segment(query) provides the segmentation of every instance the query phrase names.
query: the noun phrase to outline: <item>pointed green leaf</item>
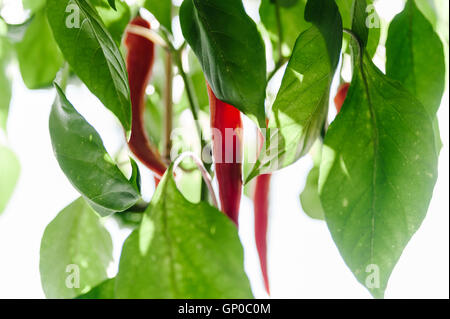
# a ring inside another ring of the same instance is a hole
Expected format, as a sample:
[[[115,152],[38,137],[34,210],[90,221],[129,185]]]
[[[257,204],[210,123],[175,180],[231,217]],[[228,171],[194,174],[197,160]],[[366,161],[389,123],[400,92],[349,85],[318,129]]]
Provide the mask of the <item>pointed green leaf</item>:
[[[56,43],[51,30],[44,10],[39,10],[34,16],[31,22],[28,26],[22,40],[16,44],[16,49],[21,75],[26,86],[30,89],[36,89],[49,86],[51,85],[63,63],[63,56]]]
[[[308,152],[321,132],[328,110],[330,86],[338,63],[342,44],[342,23],[337,6],[334,1],[324,0],[310,0],[306,5],[305,18],[312,22],[313,26],[301,34],[297,40],[292,56],[288,64],[278,93],[272,108],[268,126],[270,139],[266,143],[259,159],[253,171],[247,180],[260,174],[269,173],[287,166],[293,163]]]
[[[87,0],[48,0],[47,9],[47,15],[55,38],[66,60],[77,75],[86,85],[103,103],[109,109],[117,116],[126,131],[130,131],[131,121],[131,109],[126,67],[118,47],[102,22],[98,14]]]
[[[4,146],[0,145],[0,214],[4,211],[17,183],[20,173],[20,165],[19,161],[14,153],[8,148]]]
[[[241,0],[184,0],[180,10],[180,18],[183,35],[200,61],[206,78],[217,98],[234,106],[257,122],[261,127],[265,127],[265,110],[264,105],[266,82],[266,64],[264,44],[255,24],[246,13]]]
[[[383,297],[389,277],[405,246],[419,227],[426,214],[437,175],[437,167],[432,120],[423,106],[397,82],[389,79],[371,62],[369,57],[365,55],[362,65],[359,57],[355,58],[355,68],[352,82],[342,109],[330,126],[325,139],[319,182],[319,191],[327,223],[333,238],[343,258],[358,280],[367,287],[374,297]]]
[[[243,266],[243,252],[235,225],[222,213],[205,202],[194,204],[186,200],[177,188],[174,181],[172,167],[170,167],[158,187],[139,229],[134,231],[126,241],[123,247],[116,283],[116,298],[252,298],[252,293]]]
[[[67,99],[61,89],[56,85],[58,96],[51,110],[49,125],[51,138],[54,152],[60,166],[72,184],[88,201],[98,213],[104,216],[116,212],[123,211],[134,205],[140,198],[139,192],[131,182],[127,180],[108,154],[99,135],[95,130],[74,108]]]
[[[79,198],[65,208],[49,223],[44,232],[41,243],[40,252],[40,271],[42,287],[47,298],[72,298],[89,291],[107,278],[106,270],[112,259],[112,241],[108,232],[102,225],[99,217],[87,204],[83,198]]]

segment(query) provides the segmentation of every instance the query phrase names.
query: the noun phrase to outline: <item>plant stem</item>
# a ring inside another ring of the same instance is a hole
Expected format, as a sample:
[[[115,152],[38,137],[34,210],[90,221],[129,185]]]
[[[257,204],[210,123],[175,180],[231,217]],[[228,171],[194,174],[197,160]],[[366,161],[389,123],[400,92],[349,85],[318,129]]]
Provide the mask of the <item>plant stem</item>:
[[[190,108],[193,117],[200,142],[201,146],[201,153],[207,146],[207,141],[204,139],[198,116],[199,112],[199,108],[195,93],[190,79],[187,75],[183,68],[181,57],[181,50],[176,52],[175,61],[181,76],[185,85],[186,90]],[[201,188],[201,201],[208,201],[209,196],[209,192],[207,186],[203,180]],[[210,172],[211,166],[210,164],[204,163],[204,165],[207,171]]]
[[[283,30],[281,22],[281,16],[280,7],[277,0],[274,1],[275,7],[276,21],[277,25],[278,37],[278,60],[275,65],[274,69],[268,76],[267,82],[269,82],[277,72],[288,60],[287,58],[283,56],[282,49],[282,47],[284,39]]]
[[[165,94],[164,99],[165,97],[164,130],[164,147],[162,156],[167,166],[170,162],[171,140],[171,134],[173,127],[173,98],[172,100],[173,87],[172,54],[169,50],[166,53],[166,73]]]
[[[278,59],[281,60],[283,56],[282,51],[282,46],[284,38],[283,35],[283,30],[281,22],[281,18],[280,7],[277,0],[274,2],[275,6],[276,19],[278,34],[278,52],[279,56]]]

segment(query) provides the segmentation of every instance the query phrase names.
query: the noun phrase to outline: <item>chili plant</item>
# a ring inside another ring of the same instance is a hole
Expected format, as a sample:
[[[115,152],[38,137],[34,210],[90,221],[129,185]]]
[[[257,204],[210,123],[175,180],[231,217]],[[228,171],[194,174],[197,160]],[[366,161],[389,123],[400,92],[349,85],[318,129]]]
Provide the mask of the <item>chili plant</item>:
[[[390,276],[406,245],[424,220],[436,181],[440,142],[437,113],[446,84],[445,44],[438,34],[438,1],[407,0],[403,10],[390,21],[381,21],[371,0],[260,0],[258,17],[248,15],[247,0],[157,0],[135,1],[109,0],[22,0],[29,18],[19,26],[0,19],[0,129],[5,130],[12,89],[6,68],[18,64],[23,81],[29,89],[52,89],[56,94],[49,118],[49,131],[56,161],[80,196],[55,216],[44,231],[40,248],[40,273],[43,290],[48,298],[253,298],[253,293],[244,266],[244,251],[238,234],[241,197],[248,196],[254,203],[254,233],[265,290],[270,293],[268,230],[271,215],[277,206],[277,199],[270,195],[271,183],[279,171],[310,155],[314,163],[299,199],[306,214],[326,224],[342,257],[356,278],[375,298],[383,298]],[[71,86],[85,86],[117,119],[122,131],[122,148],[116,155],[107,152],[100,133],[79,113],[67,94]],[[21,171],[15,155],[7,146],[0,146],[0,212],[4,209]],[[106,272],[112,261],[112,239],[103,221],[111,219],[132,232],[123,245],[117,273],[112,276]],[[154,176],[155,192],[142,186],[141,174]],[[186,121],[191,129],[175,135]],[[257,131],[253,140],[244,139],[251,130]],[[345,78],[345,70],[351,70],[351,77]]]

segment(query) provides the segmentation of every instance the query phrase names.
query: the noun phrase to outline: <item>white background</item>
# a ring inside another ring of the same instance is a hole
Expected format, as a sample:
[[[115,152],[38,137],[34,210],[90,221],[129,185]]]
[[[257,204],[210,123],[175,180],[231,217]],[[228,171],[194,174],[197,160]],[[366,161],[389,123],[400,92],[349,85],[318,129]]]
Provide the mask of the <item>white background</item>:
[[[55,93],[51,90],[29,91],[25,87],[16,68],[11,68],[14,77],[13,96],[8,125],[8,139],[0,135],[0,141],[5,142],[14,150],[20,159],[22,171],[16,190],[6,210],[0,217],[0,298],[43,298],[39,273],[39,246],[44,229],[60,210],[79,196],[61,171],[53,155],[48,129],[48,116]],[[305,182],[305,177],[312,164],[310,157],[305,157],[295,164],[275,174],[271,188],[269,263],[272,294],[273,298],[370,298],[369,293],[355,279],[342,260],[324,222],[312,220],[303,213],[298,198]],[[447,89],[438,114],[444,147],[440,155],[439,176],[427,216],[420,229],[410,241],[392,274],[385,298],[449,298],[449,187],[448,172],[449,156],[448,93]],[[116,120],[101,104],[84,89],[68,86],[68,97],[78,109],[101,134],[109,151],[117,150],[124,141]],[[241,209],[241,237],[245,247],[246,256],[245,265],[256,296],[265,297],[260,277],[258,260],[252,236],[253,218],[251,201],[244,197]],[[389,20],[403,8],[402,0],[384,0],[377,3],[377,10],[383,18]],[[107,219],[106,223],[114,239],[116,263],[120,255],[121,244],[129,232],[119,229],[113,221]],[[18,0],[8,0],[8,14],[19,23],[23,18]],[[142,169],[145,186],[150,196],[152,189],[151,176]],[[381,65],[384,60],[383,52],[379,52],[375,60]],[[110,276],[116,272],[116,265],[111,265]]]

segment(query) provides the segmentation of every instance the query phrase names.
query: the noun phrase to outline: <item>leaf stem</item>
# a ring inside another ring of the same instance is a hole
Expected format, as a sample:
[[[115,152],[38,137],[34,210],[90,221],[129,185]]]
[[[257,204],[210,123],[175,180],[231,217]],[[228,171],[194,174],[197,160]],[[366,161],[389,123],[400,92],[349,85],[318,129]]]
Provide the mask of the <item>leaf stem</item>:
[[[358,53],[361,59],[362,59],[362,48],[360,40],[358,36],[351,30],[347,28],[343,28],[343,32],[348,34],[357,42],[358,48]]]

